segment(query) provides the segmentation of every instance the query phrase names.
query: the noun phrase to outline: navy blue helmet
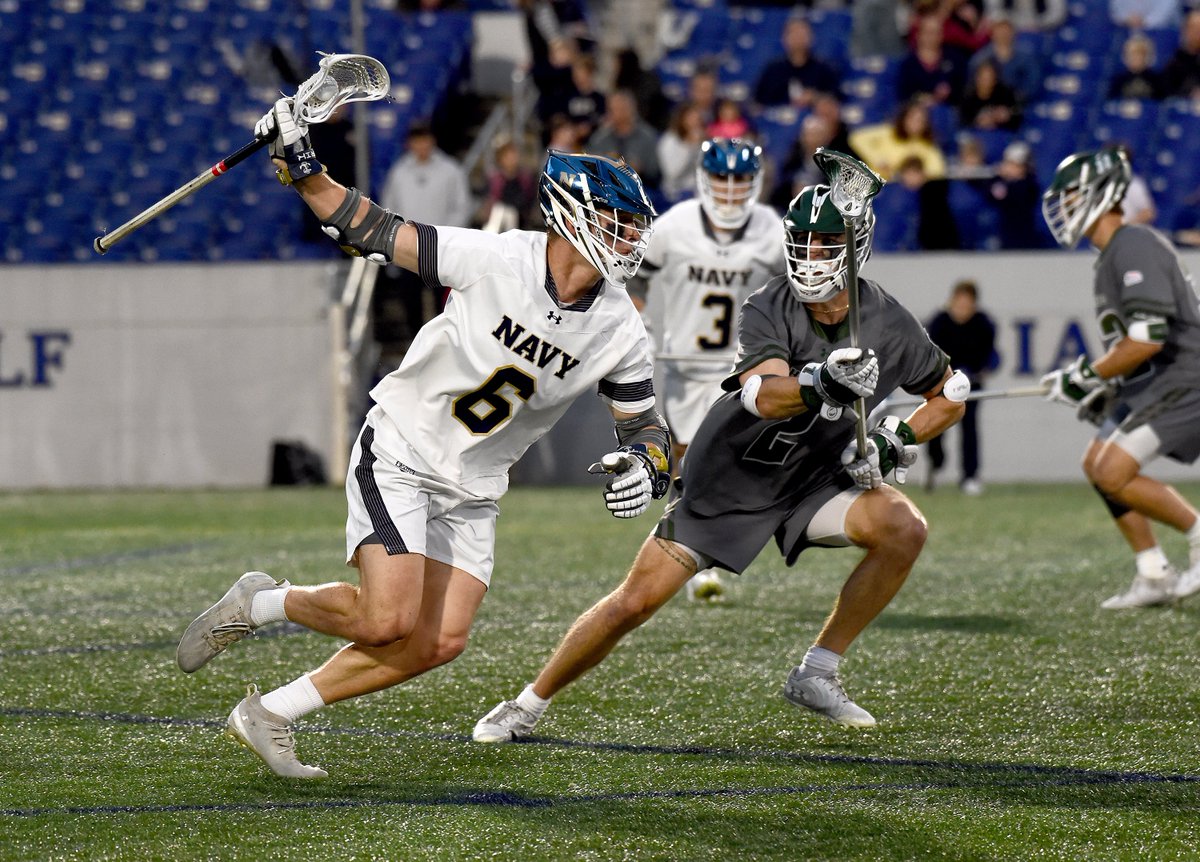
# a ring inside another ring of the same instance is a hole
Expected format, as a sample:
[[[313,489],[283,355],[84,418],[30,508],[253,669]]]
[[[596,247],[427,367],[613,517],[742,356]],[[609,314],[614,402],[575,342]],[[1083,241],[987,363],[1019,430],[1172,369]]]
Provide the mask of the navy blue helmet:
[[[551,149],[539,183],[539,203],[547,225],[565,238],[609,281],[622,285],[637,272],[645,252],[656,213],[636,172],[622,161],[616,161],[602,156],[568,153]]]
[[[716,227],[728,230],[737,230],[745,224],[760,194],[763,181],[761,147],[748,140],[736,138],[712,138],[702,143],[697,172],[697,187],[702,208],[709,219]]]

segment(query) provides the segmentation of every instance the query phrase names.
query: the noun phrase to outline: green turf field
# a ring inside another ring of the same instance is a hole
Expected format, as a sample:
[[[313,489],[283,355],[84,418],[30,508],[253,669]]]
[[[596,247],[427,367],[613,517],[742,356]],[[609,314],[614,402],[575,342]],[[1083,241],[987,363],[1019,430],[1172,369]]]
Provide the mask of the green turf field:
[[[1081,486],[991,488],[981,498],[911,492],[931,521],[931,541],[904,591],[850,653],[843,670],[850,694],[881,721],[874,731],[850,732],[797,709],[778,696],[783,679],[811,641],[858,551],[809,551],[788,571],[771,549],[739,581],[726,605],[696,607],[676,598],[596,670],[558,698],[531,743],[484,748],[468,740],[475,719],[530,680],[573,618],[618,581],[653,520],[621,523],[606,515],[596,489],[515,489],[502,503],[495,579],[466,653],[457,661],[399,688],[321,710],[300,725],[298,754],[330,770],[327,781],[289,784],[222,735],[225,717],[251,680],[270,689],[321,663],[337,644],[319,635],[267,628],[191,677],[176,670],[173,646],[186,624],[246,569],[263,569],[301,584],[342,578],[344,502],[340,491],[0,495],[0,859],[262,860],[651,859],[1195,859],[1200,853],[1200,601],[1169,609],[1105,612],[1097,603],[1127,584],[1132,565],[1094,492]],[[1163,539],[1176,563],[1186,555],[1180,536]]]

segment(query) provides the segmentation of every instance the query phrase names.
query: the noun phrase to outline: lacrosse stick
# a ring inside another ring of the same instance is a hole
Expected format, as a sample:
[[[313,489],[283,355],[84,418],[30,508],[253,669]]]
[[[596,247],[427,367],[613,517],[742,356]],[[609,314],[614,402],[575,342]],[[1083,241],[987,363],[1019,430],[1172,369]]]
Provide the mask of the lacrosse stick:
[[[1041,386],[1031,386],[1029,387],[1020,387],[1003,390],[990,390],[972,391],[962,401],[978,401],[1027,397],[1044,396],[1048,393],[1048,388]],[[927,399],[912,397],[886,401],[882,404],[888,408],[918,406],[925,404]]]
[[[390,85],[389,74],[381,62],[369,56],[354,54],[322,54],[318,71],[301,84],[293,98],[293,117],[299,126],[325,122],[339,106],[350,102],[378,100],[387,96]],[[96,238],[93,245],[96,252],[103,255],[117,242],[202,188],[268,144],[274,138],[273,133],[270,137],[256,138],[220,161],[190,181],[164,197],[116,229]]]
[[[841,216],[846,229],[847,269],[850,340],[852,347],[859,348],[860,326],[857,248],[857,230],[864,223],[869,212],[870,202],[882,189],[885,181],[866,165],[857,159],[837,151],[819,147],[814,154],[814,160],[819,169],[824,173],[830,184],[830,200]],[[855,402],[856,422],[856,440],[859,459],[865,457],[867,452],[865,398],[859,397]]]

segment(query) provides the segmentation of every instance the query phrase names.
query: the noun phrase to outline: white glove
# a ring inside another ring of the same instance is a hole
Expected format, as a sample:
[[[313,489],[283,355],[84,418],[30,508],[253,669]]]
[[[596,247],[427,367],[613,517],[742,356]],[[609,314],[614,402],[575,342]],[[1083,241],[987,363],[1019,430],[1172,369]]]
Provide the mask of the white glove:
[[[607,473],[611,475],[606,485],[605,504],[615,518],[633,518],[646,511],[653,496],[653,481],[645,462],[640,458],[628,452],[613,452],[603,456],[600,461],[589,466],[589,473]]]
[[[842,348],[831,352],[823,366],[835,383],[845,387],[859,397],[870,397],[874,392],[879,378],[879,366],[878,359],[873,350],[863,350],[859,348]]]
[[[284,148],[295,145],[308,134],[308,126],[302,122],[297,122],[293,115],[293,101],[290,97],[277,100],[273,107],[258,120],[254,128],[255,138],[272,140],[272,157],[284,159]]]
[[[857,487],[864,490],[870,490],[880,487],[883,483],[883,476],[880,464],[879,449],[874,438],[868,437],[866,443],[866,451],[863,457],[858,457],[857,442],[853,441],[845,448],[841,456],[841,461],[846,471],[854,481]]]
[[[1087,395],[1103,387],[1105,381],[1097,375],[1085,356],[1081,355],[1069,365],[1049,373],[1041,378],[1041,384],[1047,389],[1046,400],[1078,407]]]

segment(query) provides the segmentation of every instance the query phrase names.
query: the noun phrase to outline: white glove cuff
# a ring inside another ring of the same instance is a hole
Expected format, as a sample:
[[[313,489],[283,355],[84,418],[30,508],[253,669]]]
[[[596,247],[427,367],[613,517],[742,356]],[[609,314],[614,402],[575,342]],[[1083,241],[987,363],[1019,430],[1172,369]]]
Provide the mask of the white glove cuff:
[[[746,381],[741,390],[740,399],[743,407],[753,415],[759,418],[765,418],[762,413],[758,410],[756,402],[759,391],[763,382],[763,378],[759,375],[753,375]]]

